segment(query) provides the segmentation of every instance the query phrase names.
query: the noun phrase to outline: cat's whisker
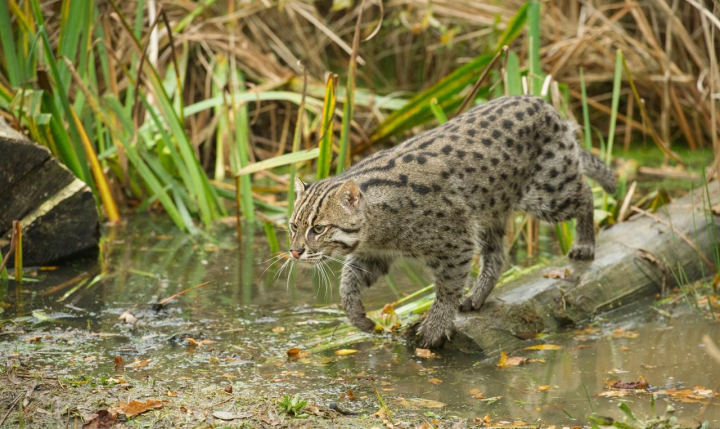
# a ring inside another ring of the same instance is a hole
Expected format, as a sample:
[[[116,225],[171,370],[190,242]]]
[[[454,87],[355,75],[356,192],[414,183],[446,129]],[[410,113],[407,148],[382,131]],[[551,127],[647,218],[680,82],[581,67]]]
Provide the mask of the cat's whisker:
[[[281,253],[271,257],[268,259],[259,263],[258,265],[261,265],[266,263],[270,261],[279,259],[287,255],[287,252],[282,252],[284,253]]]
[[[278,258],[280,257],[276,258],[274,262],[273,262],[265,268],[261,275],[263,275],[274,265],[282,259]]]

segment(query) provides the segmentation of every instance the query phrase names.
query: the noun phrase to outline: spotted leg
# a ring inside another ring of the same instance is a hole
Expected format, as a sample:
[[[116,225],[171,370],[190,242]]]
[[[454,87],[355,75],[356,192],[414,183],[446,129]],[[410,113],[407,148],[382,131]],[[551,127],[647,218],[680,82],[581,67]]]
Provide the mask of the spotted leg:
[[[579,260],[592,260],[594,257],[595,241],[594,230],[594,211],[592,191],[589,185],[583,181],[581,185],[577,185],[579,189],[577,197],[577,210],[575,214],[576,220],[576,239],[568,254],[569,258]]]
[[[482,260],[482,268],[469,293],[463,297],[460,309],[463,311],[470,311],[480,309],[486,299],[493,289],[498,280],[502,270],[505,258],[504,249],[504,243],[505,223],[503,219],[494,223],[483,231],[481,233],[478,238]]]
[[[453,322],[457,313],[462,292],[467,280],[472,259],[472,250],[468,248],[467,252],[457,254],[452,257],[441,260],[431,260],[427,263],[432,269],[435,280],[436,299],[425,318],[418,329],[421,345],[428,347],[438,347],[443,344],[445,339],[449,339],[453,331]]]
[[[382,276],[388,273],[390,267],[391,261],[384,258],[365,257],[351,255],[346,260],[342,270],[340,290],[341,302],[343,308],[352,325],[365,332],[372,332],[375,328],[375,322],[366,316],[365,310],[361,298],[361,294],[362,290],[371,286]]]

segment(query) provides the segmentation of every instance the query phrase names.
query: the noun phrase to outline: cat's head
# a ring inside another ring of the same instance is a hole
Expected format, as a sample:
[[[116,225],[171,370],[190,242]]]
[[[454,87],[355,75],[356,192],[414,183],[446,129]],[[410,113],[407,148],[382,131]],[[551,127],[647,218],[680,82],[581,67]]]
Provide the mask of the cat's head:
[[[291,239],[290,254],[293,259],[303,262],[316,263],[324,257],[337,258],[350,254],[359,246],[365,223],[365,197],[356,183],[351,180],[343,182],[327,180],[308,185],[295,177],[295,185],[296,200],[293,212],[289,220]]]

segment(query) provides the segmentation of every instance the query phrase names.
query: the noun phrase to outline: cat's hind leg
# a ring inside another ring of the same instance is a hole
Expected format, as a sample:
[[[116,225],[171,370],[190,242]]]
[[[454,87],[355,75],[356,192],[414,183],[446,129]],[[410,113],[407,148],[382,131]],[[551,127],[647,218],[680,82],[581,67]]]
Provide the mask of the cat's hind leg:
[[[467,295],[463,297],[460,307],[461,311],[467,311],[478,310],[483,304],[497,282],[502,270],[505,259],[504,245],[505,225],[505,217],[501,217],[501,219],[497,219],[480,233],[478,239],[482,261],[482,268],[471,289]]]

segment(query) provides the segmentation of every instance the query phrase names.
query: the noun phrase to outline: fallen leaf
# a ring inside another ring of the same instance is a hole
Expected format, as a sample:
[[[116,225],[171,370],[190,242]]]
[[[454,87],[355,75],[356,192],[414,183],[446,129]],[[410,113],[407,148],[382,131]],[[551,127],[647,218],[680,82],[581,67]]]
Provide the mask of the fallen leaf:
[[[554,344],[541,344],[537,345],[531,346],[525,348],[525,350],[559,350],[563,349],[563,346]]]
[[[30,337],[25,339],[25,341],[30,342],[39,342],[42,340],[42,336],[33,336],[35,337]]]
[[[184,338],[190,345],[197,346],[202,346],[212,344],[216,342],[212,340],[206,340],[208,339],[198,341],[190,337],[186,337]]]
[[[230,379],[235,378],[236,378],[236,376],[231,374],[225,374],[221,375],[222,377]]]
[[[712,207],[712,212],[715,216],[716,215],[720,216],[720,203],[713,206]]]
[[[513,426],[526,426],[527,424],[526,422],[521,420],[518,420],[513,422]]]
[[[278,326],[274,328],[273,327],[272,332],[278,333],[281,333],[285,331],[285,327],[281,326]]]
[[[132,401],[128,403],[122,402],[119,403],[120,408],[123,413],[129,418],[152,410],[159,409],[163,408],[163,402],[155,400],[150,399],[144,402],[136,401]]]
[[[540,391],[547,391],[551,388],[550,387],[549,385],[539,385],[541,386],[537,386],[537,390]]]
[[[344,395],[345,395],[345,398],[349,400],[355,400],[356,398],[353,391],[351,389],[347,389],[347,390]]]
[[[485,414],[487,415],[481,418],[477,416],[474,420],[475,423],[479,424],[483,424],[487,426],[489,426],[491,423],[492,422],[491,417],[489,414]]]
[[[621,328],[617,328],[613,331],[612,336],[616,338],[635,338],[639,337],[639,333],[630,331],[627,331]]]
[[[129,310],[127,310],[119,316],[119,320],[121,320],[131,325],[134,325],[138,320],[135,316],[131,314]]]
[[[621,397],[626,396],[631,394],[632,392],[628,390],[610,390],[606,391],[600,392],[598,396],[605,397]]]
[[[441,402],[422,398],[412,398],[408,399],[402,398],[398,398],[396,401],[399,405],[405,408],[412,409],[437,408],[442,408],[446,406],[446,404]]]
[[[300,353],[300,348],[291,348],[287,350],[287,353],[288,357],[297,357]]]
[[[569,268],[563,268],[565,269],[560,268],[555,270],[550,271],[543,274],[543,277],[547,278],[556,279],[564,279],[568,276],[569,276],[571,272]]]
[[[231,394],[233,393],[233,386],[231,385],[229,385],[224,388],[224,390],[225,392]]]
[[[172,391],[168,390],[166,394],[169,397],[177,397],[177,393]]]
[[[478,389],[470,389],[469,392],[473,398],[478,399],[484,399],[485,397],[483,393]]]
[[[657,365],[643,364],[641,364],[642,367],[646,369],[654,369],[658,367]]]
[[[128,365],[126,365],[133,369],[139,369],[147,367],[149,363],[152,359],[150,358],[143,360],[139,360],[136,358],[134,362]]]
[[[631,350],[630,347],[624,346],[623,346],[618,349],[621,351],[629,351]]]
[[[213,411],[213,417],[218,419],[227,421],[239,419],[246,419],[252,417],[252,413],[235,413],[223,411]]]
[[[623,370],[618,368],[614,368],[606,372],[609,374],[622,374],[627,373],[630,371]]]
[[[415,356],[422,358],[432,358],[436,357],[436,354],[429,350],[430,349],[416,348],[415,351]]]
[[[214,356],[210,356],[209,361],[212,364],[219,364],[219,362],[220,362],[218,358]]]
[[[524,364],[528,359],[524,357],[508,357],[507,352],[502,352],[499,360],[497,366],[501,368],[513,367],[518,366]]]
[[[502,398],[502,396],[495,396],[497,397],[493,397],[481,399],[482,402],[486,402],[488,404],[492,404],[496,402]]]
[[[94,414],[86,421],[84,423],[82,427],[84,429],[104,429],[113,427],[115,425],[117,418],[117,414],[109,410],[105,409],[99,411]]]
[[[342,349],[334,351],[336,352],[334,353],[339,356],[351,355],[357,353],[358,351],[359,350],[351,349]]]
[[[120,371],[124,366],[124,360],[122,356],[115,356],[114,359],[114,365],[115,371]]]
[[[641,375],[638,380],[639,381],[625,382],[617,380],[606,380],[605,385],[609,388],[614,389],[625,390],[629,390],[648,389],[649,385],[646,379]]]
[[[428,381],[433,384],[436,385],[442,384],[443,382],[443,380],[436,378],[430,378]]]

